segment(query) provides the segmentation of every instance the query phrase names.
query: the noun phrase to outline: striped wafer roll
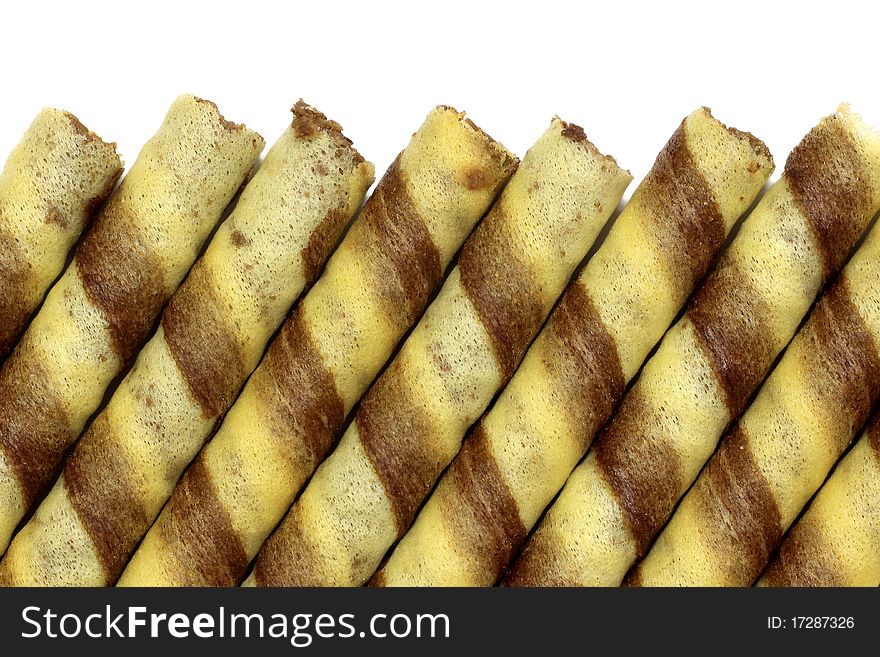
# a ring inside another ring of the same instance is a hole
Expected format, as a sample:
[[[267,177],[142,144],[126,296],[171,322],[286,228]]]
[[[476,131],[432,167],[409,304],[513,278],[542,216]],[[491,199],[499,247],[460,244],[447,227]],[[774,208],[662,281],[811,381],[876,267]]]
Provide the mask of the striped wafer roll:
[[[8,159],[0,177],[0,363],[8,355],[46,291],[63,269],[67,254],[87,224],[93,211],[106,200],[122,171],[122,164],[112,143],[105,143],[71,114],[57,109],[45,109],[40,112]]]
[[[249,583],[259,585],[359,585],[369,578],[392,543],[406,531],[419,506],[446,465],[455,456],[467,427],[478,418],[499,388],[508,380],[559,294],[618,203],[631,177],[589,143],[581,129],[556,119],[529,152],[490,213],[463,249],[457,266],[390,366],[361,402],[358,413],[333,454],[321,466],[282,524],[260,551]]]
[[[491,411],[477,424],[412,527],[373,582],[381,585],[493,585],[614,407],[626,385],[674,317],[722,245],[728,230],[753,200],[772,171],[772,160],[763,145],[752,137],[724,127],[705,110],[698,110],[685,120],[666,145],[603,244],[570,287]]]
[[[449,263],[517,165],[516,158],[453,109],[442,107],[433,110],[380,182],[319,279],[286,322],[216,434],[182,478],[170,500],[122,575],[119,585],[234,585],[240,583],[259,547],[290,506],[293,498],[341,433],[344,419],[439,287]]]
[[[842,459],[803,515],[785,537],[778,552],[757,584],[764,586],[880,586],[880,459],[880,414],[876,413],[867,431],[848,454]]]
[[[82,431],[87,418],[96,410],[108,385],[130,362],[150,330],[163,305],[186,274],[206,237],[256,162],[263,145],[262,137],[244,127],[224,120],[214,103],[183,95],[173,103],[159,132],[146,144],[132,168],[77,248],[74,260],[49,293],[43,305],[0,373],[0,546],[5,547],[17,523],[54,476],[63,452]]]
[[[167,305],[160,326],[100,415],[94,420],[66,461],[60,478],[33,517],[13,540],[0,567],[0,577],[17,585],[106,585],[115,582],[132,552],[172,492],[178,478],[233,401],[298,294],[314,280],[373,181],[373,169],[342,134],[340,126],[301,101],[293,109],[293,123],[278,140],[195,266]]]
[[[636,585],[751,585],[766,566],[783,535],[816,490],[864,422],[880,394],[880,252],[880,229],[874,229],[827,292],[823,295],[746,412],[730,430],[642,562],[629,575],[627,582]]]
[[[690,304],[684,317],[669,331],[612,420],[600,434],[586,460],[575,470],[514,569],[508,581],[519,584],[619,585],[634,561],[642,556],[714,449],[728,422],[737,417],[795,331],[824,283],[838,271],[880,204],[880,178],[876,169],[880,140],[844,106],[838,113],[821,121],[790,154],[783,175],[744,222],[735,240]]]

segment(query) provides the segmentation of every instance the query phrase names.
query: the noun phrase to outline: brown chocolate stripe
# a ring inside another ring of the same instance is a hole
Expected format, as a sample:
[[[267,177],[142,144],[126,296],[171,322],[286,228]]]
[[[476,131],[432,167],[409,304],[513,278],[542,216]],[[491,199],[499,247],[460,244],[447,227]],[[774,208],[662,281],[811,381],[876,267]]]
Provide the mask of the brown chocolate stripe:
[[[868,432],[868,438],[875,455],[880,459],[880,412],[876,412],[870,422],[867,430]]]
[[[205,418],[218,418],[231,406],[248,373],[242,346],[226,318],[223,304],[218,297],[210,271],[200,261],[191,271],[186,281],[173,296],[163,315],[162,322],[166,342],[191,391],[201,407]]]
[[[0,361],[6,357],[15,345],[21,331],[32,309],[30,301],[32,296],[30,288],[31,267],[13,238],[6,233],[0,232],[0,302],[0,352]]]
[[[89,227],[96,211],[103,206],[110,196],[123,173],[123,168],[120,162],[113,175],[107,182],[104,188],[99,191],[96,195],[85,202],[83,210],[85,218],[84,229]]]
[[[339,238],[348,217],[344,207],[338,207],[329,211],[312,232],[301,252],[303,263],[306,284],[311,285],[322,271],[324,265],[334,246]]]
[[[20,349],[9,358],[0,372],[0,448],[14,472],[28,507],[32,505],[41,491],[49,485],[57,472],[57,465],[64,451],[74,438],[72,431],[68,424],[65,408],[58,398],[45,369],[25,352]]]
[[[544,346],[544,365],[562,391],[567,418],[577,429],[577,434],[583,441],[581,448],[586,451],[596,431],[607,419],[623,394],[625,382],[614,339],[608,332],[584,286],[576,278],[549,319]]]
[[[149,527],[153,519],[141,505],[135,494],[138,488],[131,478],[132,468],[119,448],[113,430],[105,414],[101,414],[95,420],[69,457],[64,468],[63,479],[71,503],[94,543],[99,558],[106,574],[108,583],[114,582],[121,572],[138,542]]]
[[[799,207],[808,220],[823,254],[824,274],[829,277],[840,268],[858,238],[864,230],[872,210],[872,194],[864,163],[848,132],[837,118],[833,118],[814,129],[794,148],[787,160],[784,175],[788,181],[790,189]]]
[[[439,454],[432,452],[429,447],[434,441],[430,439],[435,433],[431,417],[422,405],[413,401],[409,389],[404,385],[400,360],[395,360],[363,399],[355,421],[362,445],[384,487],[394,511],[399,536],[403,535],[412,521],[420,503],[428,493],[445,464]]]
[[[177,565],[175,573],[175,584],[185,586],[233,586],[238,584],[245,575],[249,560],[241,541],[234,529],[228,512],[218,498],[212,477],[204,463],[203,458],[199,457],[193,463],[179,482],[157,526],[158,538],[163,550],[169,551]]]
[[[718,451],[710,460],[705,472],[696,483],[691,493],[701,517],[708,519],[708,541],[712,544],[732,583],[744,586],[751,585],[762,571],[782,537],[781,519],[775,498],[765,477],[756,464],[746,432],[738,424],[723,441]]]
[[[701,349],[706,354],[714,372],[724,391],[730,417],[736,417],[742,410],[749,397],[763,379],[776,356],[769,321],[770,309],[749,283],[735,259],[725,257],[696,294],[688,310],[688,317],[692,323]]]
[[[643,585],[640,568],[640,564],[636,564],[624,578],[623,582],[621,583],[621,587],[642,587]]]
[[[445,503],[443,511],[446,518],[452,518],[456,539],[465,545],[465,559],[478,562],[479,572],[491,573],[493,582],[502,572],[527,536],[527,530],[521,520],[517,505],[492,454],[484,427],[481,422],[474,428],[445,476],[454,494],[441,498]]]
[[[805,338],[810,344],[811,362],[816,363],[811,368],[810,384],[817,395],[821,397],[829,408],[834,408],[839,418],[848,423],[854,430],[864,425],[872,408],[880,395],[880,356],[878,346],[850,297],[848,279],[844,272],[838,279],[815,308],[805,329]],[[841,451],[849,444],[853,437],[851,433],[842,437],[836,448]]]
[[[763,575],[764,581],[767,585],[776,587],[809,586],[845,586],[839,566],[831,563],[833,557],[825,545],[824,538],[815,525],[808,522],[801,522],[793,527],[780,546],[779,552]]]
[[[163,265],[151,252],[145,241],[137,234],[136,221],[122,201],[106,207],[79,246],[76,253],[76,266],[89,299],[104,313],[111,335],[114,349],[123,363],[128,363],[149,332],[165,300]]]
[[[254,576],[256,585],[266,587],[282,587],[326,586],[326,582],[321,573],[314,570],[315,565],[322,563],[322,553],[320,547],[313,544],[309,537],[303,532],[299,513],[299,506],[295,504],[280,530],[276,530],[263,545],[257,557],[254,567]]]
[[[537,287],[538,283],[529,267],[518,259],[511,249],[510,239],[505,230],[508,221],[502,199],[495,206],[464,245],[458,262],[462,286],[473,303],[479,317],[490,337],[496,358],[505,380],[511,375],[519,363],[528,345],[545,318]]]
[[[725,223],[710,186],[694,162],[687,143],[685,123],[682,123],[661,151],[647,177],[635,192],[650,210],[649,223],[662,252],[666,254],[683,303],[692,288],[703,276],[726,239]]]
[[[555,538],[548,539],[536,530],[525,544],[519,555],[513,557],[513,563],[497,584],[502,587],[528,587],[575,586],[572,582],[566,581],[566,577],[561,570],[556,569],[554,560],[545,558],[544,553],[548,552],[548,545],[552,546]]]
[[[360,246],[369,257],[373,275],[371,280],[377,294],[388,306],[389,318],[402,330],[406,330],[421,314],[427,301],[439,284],[443,273],[439,252],[423,219],[414,206],[408,191],[405,172],[401,170],[399,156],[385,174],[365,206],[354,229],[364,242]]]
[[[660,431],[651,402],[644,395],[639,387],[634,387],[627,395],[613,420],[601,433],[593,445],[593,454],[602,475],[618,502],[635,543],[638,557],[643,555],[671,512],[679,498],[682,482],[681,462],[677,451]]]
[[[286,321],[278,335],[271,344],[264,362],[254,375],[253,382],[260,396],[265,402],[268,416],[272,418],[274,434],[298,469],[305,459],[315,465],[325,456],[339,435],[344,419],[344,404],[336,389],[333,375],[327,368],[310,335],[301,312],[298,308],[293,316]],[[304,448],[308,454],[301,454]]]

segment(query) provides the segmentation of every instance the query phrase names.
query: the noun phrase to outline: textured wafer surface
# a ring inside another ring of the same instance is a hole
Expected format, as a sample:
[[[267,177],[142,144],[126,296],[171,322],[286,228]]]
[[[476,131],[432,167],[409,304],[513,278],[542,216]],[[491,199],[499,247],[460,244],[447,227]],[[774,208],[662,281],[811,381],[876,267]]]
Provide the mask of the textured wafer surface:
[[[610,235],[574,281],[493,408],[472,431],[413,525],[373,581],[385,585],[491,585],[497,580],[543,510],[561,486],[619,400],[628,381],[665,330],[720,247],[728,230],[753,200],[772,171],[772,160],[754,138],[726,129],[701,108],[684,121],[661,152],[653,168],[616,221]]]
[[[387,550],[407,529],[417,509],[443,469],[456,454],[467,427],[479,417],[496,392],[512,374],[557,297],[619,201],[631,177],[587,142],[582,131],[557,119],[530,150],[494,207],[463,248],[457,265],[437,297],[389,367],[362,401],[359,410],[334,453],[323,463],[282,524],[262,548],[249,583],[261,585],[357,585],[366,582]]]
[[[72,263],[48,294],[42,306],[0,373],[0,545],[5,546],[18,522],[52,480],[65,449],[77,438],[89,416],[96,410],[109,383],[126,368],[149,333],[161,309],[190,268],[208,234],[257,161],[264,143],[260,135],[223,119],[214,103],[183,95],[173,103],[159,131],[146,143],[133,167],[96,218],[94,223],[78,246]]]
[[[49,287],[62,271],[68,253],[88,223],[92,214],[108,197],[122,171],[122,165],[114,144],[105,142],[87,128],[73,115],[61,110],[47,108],[40,112],[10,155],[0,176],[0,363],[8,355]]]
[[[433,111],[386,173],[316,283],[288,319],[219,430],[187,472],[120,579],[120,585],[235,585],[244,578],[248,563],[291,504],[296,493],[338,439],[345,418],[439,287],[449,262],[515,168],[518,160],[454,109],[441,106]]]
[[[91,425],[67,459],[61,477],[28,524],[15,537],[2,564],[3,576],[18,584],[106,585],[115,582],[126,562],[171,493],[178,478],[233,401],[297,296],[315,278],[373,182],[373,169],[342,134],[339,126],[301,101],[293,109],[293,122],[274,146],[201,257],[165,309],[160,326],[99,417]]]
[[[880,250],[880,230],[874,228],[828,291],[823,295],[744,415],[730,430],[646,556],[628,577],[628,583],[647,585],[751,585],[762,572],[781,539],[866,420],[880,393]]]
[[[866,431],[848,454],[839,462],[806,511],[785,537],[778,551],[758,583],[762,586],[880,586],[880,491],[880,415],[875,414]]]
[[[515,568],[509,581],[524,584],[557,583],[616,586],[648,547],[715,448],[728,423],[738,416],[796,330],[823,285],[841,266],[880,205],[880,140],[848,108],[842,107],[811,130],[789,156],[784,173],[743,224],[735,240],[691,302],[684,317],[668,332],[608,426],[603,429],[585,462],[576,469]]]

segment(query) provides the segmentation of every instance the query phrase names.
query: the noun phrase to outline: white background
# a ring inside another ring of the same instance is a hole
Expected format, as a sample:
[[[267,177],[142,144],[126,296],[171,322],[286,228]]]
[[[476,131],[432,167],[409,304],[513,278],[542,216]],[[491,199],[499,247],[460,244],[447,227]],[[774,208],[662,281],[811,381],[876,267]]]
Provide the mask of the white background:
[[[754,133],[769,144],[780,171],[789,150],[818,119],[846,100],[872,124],[880,126],[880,22],[870,2],[774,3],[768,1],[648,3],[477,2],[265,2],[253,0],[202,2],[4,2],[0,16],[0,160],[4,159],[37,112],[45,104],[67,109],[107,140],[114,140],[130,165],[176,95],[187,91],[216,101],[228,119],[249,124],[271,143],[287,125],[289,107],[300,96],[341,123],[360,150],[382,173],[432,106],[443,103],[465,110],[474,121],[521,156],[554,114],[583,126],[592,140],[640,179],[682,117],[699,105],[708,105],[721,121]]]

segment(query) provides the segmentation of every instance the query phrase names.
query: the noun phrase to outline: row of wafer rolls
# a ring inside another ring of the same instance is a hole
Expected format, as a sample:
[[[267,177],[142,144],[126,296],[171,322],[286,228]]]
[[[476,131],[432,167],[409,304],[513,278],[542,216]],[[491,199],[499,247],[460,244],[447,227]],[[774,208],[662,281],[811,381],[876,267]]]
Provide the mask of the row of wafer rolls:
[[[47,109],[40,112],[9,157],[0,176],[0,364],[9,353],[51,284],[62,271],[68,253],[88,223],[92,214],[108,197],[122,171],[122,165],[114,144],[105,142],[89,130],[74,116],[61,110]]]
[[[223,118],[214,104],[188,95],[175,100],[158,132],[144,147],[130,171],[108,201],[76,249],[73,261],[52,289],[0,373],[0,549],[5,548],[14,529],[52,480],[65,449],[78,437],[90,415],[97,409],[109,384],[127,367],[148,335],[162,307],[191,267],[205,239],[256,163],[264,143],[259,134]]]
[[[580,129],[556,119],[528,153],[493,208],[464,247],[457,263],[438,295],[386,370],[361,401],[357,414],[335,450],[319,468],[280,526],[261,549],[246,585],[359,585],[369,578],[392,543],[405,532],[419,506],[448,462],[453,458],[468,426],[479,417],[498,389],[508,380],[570,277],[616,207],[631,177],[610,158],[599,153]]]
[[[456,417],[470,406],[481,405],[511,369],[562,287],[617,204],[631,177],[610,159],[599,154],[577,127],[555,119],[546,133],[530,151],[491,210],[460,251],[459,262],[391,366],[361,403],[356,424],[369,417],[378,431],[383,422],[400,437],[418,441],[407,426],[395,427],[392,416],[382,416],[392,402],[409,412],[412,394],[400,377],[402,361],[420,359],[417,381],[446,406],[451,430],[467,419]],[[323,390],[344,391],[346,412],[364,389],[360,382],[354,387],[335,356],[324,365],[317,357],[293,369],[296,380],[317,378],[320,393],[291,409],[283,424],[304,427],[280,442],[271,432],[254,440],[254,418],[274,425],[279,410],[260,397],[264,383],[254,378],[220,430],[186,476],[119,582],[125,585],[192,580],[193,557],[210,554],[200,582],[237,584],[263,541],[286,512],[294,496],[340,434],[343,409]],[[267,576],[288,581],[365,581],[388,545],[370,546],[374,524],[386,536],[384,523],[395,522],[394,516],[372,517],[368,514],[380,489],[353,491],[352,497],[326,499],[329,508],[362,520],[357,533],[344,531],[351,539],[365,541],[376,557],[353,572],[341,559],[334,570],[324,570],[320,562],[296,561],[296,554],[257,568],[262,584]],[[492,181],[494,148],[482,155],[467,125],[448,111],[433,114],[398,161],[402,165],[421,163],[420,180],[430,180],[432,164],[417,153],[462,140],[469,147],[448,152],[461,174],[453,177],[472,189]],[[308,331],[330,347],[348,342],[340,336],[328,344],[322,333],[335,337],[323,313],[303,313],[298,331]],[[345,473],[352,464],[360,476],[371,463],[342,461],[339,466],[324,464],[308,488],[337,466],[344,474],[330,485],[373,485]],[[206,541],[195,539],[190,527],[222,514],[227,518]],[[376,323],[358,302],[350,311],[355,328]],[[200,482],[204,472],[216,473],[217,492],[206,491]],[[349,452],[352,439],[350,432],[331,458]],[[230,479],[232,467],[241,469]],[[515,318],[514,326],[501,322]]]
[[[513,568],[506,583],[524,585],[619,585],[632,564],[643,555],[714,449],[729,422],[737,417],[790,339],[823,285],[842,265],[880,205],[880,180],[877,168],[880,140],[845,106],[820,122],[789,155],[783,175],[755,208],[709,278],[694,297],[682,319],[668,333],[608,425],[602,430],[586,460],[575,470]]]
[[[778,551],[758,583],[762,586],[880,586],[880,514],[877,509],[880,498],[880,413],[875,412],[867,430],[837,466],[802,516],[785,537]]]
[[[387,585],[491,585],[496,581],[541,513],[589,445],[594,434],[611,413],[627,385],[713,261],[735,221],[750,206],[773,170],[772,160],[764,145],[751,136],[723,126],[704,108],[687,116],[658,156],[653,167],[615,223],[604,243],[571,285],[514,376],[492,408],[470,432],[462,448],[415,522],[372,582]]]
[[[294,299],[315,280],[372,181],[372,171],[332,121],[300,102],[292,123],[171,302],[133,368],[67,460],[55,487],[14,541],[0,567],[0,581],[9,584],[112,584],[170,494],[171,499],[122,577],[121,584],[235,584],[263,545],[248,584],[359,584],[367,580],[395,540],[401,539],[373,584],[492,584],[575,468],[504,584],[616,584],[647,549],[717,444],[742,411],[821,289],[840,269],[880,205],[880,138],[844,106],[813,129],[789,157],[781,180],[770,189],[626,396],[624,390],[720,249],[730,228],[768,178],[773,162],[760,140],[722,125],[701,109],[684,120],[602,245],[548,313],[629,182],[629,176],[589,144],[578,127],[555,119],[461,253],[435,302],[421,315],[467,235],[516,167],[516,158],[451,108],[437,108],[391,167],[316,283],[290,316],[227,418],[223,418]],[[880,395],[879,238],[871,236],[820,302],[751,407],[724,440],[650,553],[625,582],[631,584],[749,584],[759,576],[784,535],[860,428]],[[876,437],[869,428],[782,544],[761,584],[872,582],[876,515],[871,493]],[[96,302],[92,327],[75,325],[81,299],[130,293],[118,276],[92,294],[66,290],[67,316],[49,323],[86,334],[100,326],[118,343],[114,315]],[[0,402],[0,457],[34,434],[25,423],[47,417],[27,389],[6,411]],[[264,541],[341,434],[348,416],[407,331],[415,330],[363,401],[341,442],[269,541]],[[116,367],[122,373],[156,320],[141,318],[146,327]],[[575,467],[622,397],[624,401],[581,465]],[[224,120],[209,102],[182,97],[215,113],[222,127],[249,132]],[[451,459],[451,465],[409,531],[416,511]],[[136,251],[149,241],[136,234],[116,251]],[[82,364],[77,390],[100,395],[109,383],[82,385]],[[153,175],[172,189],[190,175]],[[464,434],[499,389],[502,393],[490,411]],[[216,429],[212,439],[174,489],[179,476]],[[4,473],[16,473],[0,458],[0,492]],[[25,359],[24,373],[45,364]],[[447,254],[435,236],[450,240]]]
[[[285,324],[219,430],[187,472],[121,578],[122,585],[235,585],[244,578],[248,562],[291,504],[295,494],[336,441],[344,426],[344,419],[439,288],[449,263],[516,167],[518,160],[460,113],[446,106],[433,110],[386,173],[321,276]]]
[[[0,566],[0,579],[18,585],[106,585],[115,582],[136,546],[167,499],[177,479],[234,400],[299,293],[316,278],[373,181],[373,169],[342,134],[340,126],[301,101],[293,109],[293,122],[277,141],[200,258],[166,307],[156,333],[141,351],[136,362],[67,459],[58,481],[31,519],[14,538]]]
[[[747,586],[755,582],[786,531],[827,476],[832,467],[866,421],[880,394],[880,253],[880,228],[875,227],[827,292],[821,298],[746,412],[731,428],[647,554],[625,581],[634,585],[692,585]],[[873,171],[880,171],[880,161],[873,160]]]

